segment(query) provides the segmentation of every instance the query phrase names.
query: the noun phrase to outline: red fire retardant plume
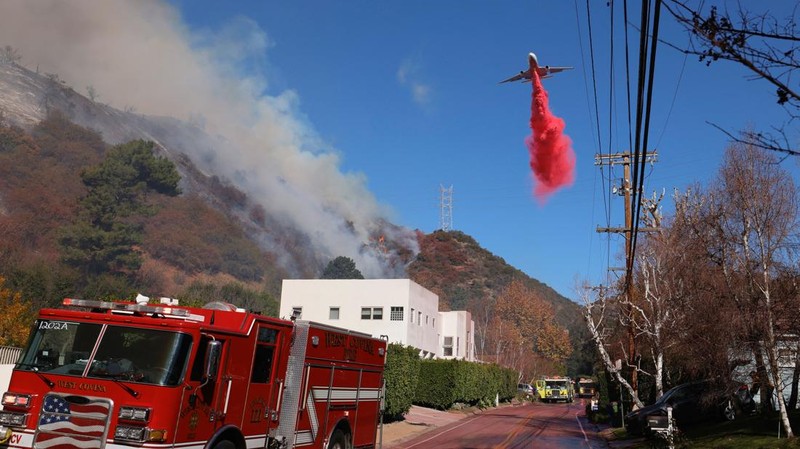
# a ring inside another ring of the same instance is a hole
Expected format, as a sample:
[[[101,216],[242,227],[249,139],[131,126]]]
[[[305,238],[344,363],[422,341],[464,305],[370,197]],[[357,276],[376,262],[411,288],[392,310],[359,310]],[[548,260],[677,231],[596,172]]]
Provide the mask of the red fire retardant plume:
[[[530,165],[535,181],[534,194],[540,204],[544,203],[551,194],[561,187],[573,185],[574,180],[575,155],[571,147],[571,139],[563,133],[566,123],[560,118],[553,115],[549,108],[548,101],[548,95],[542,86],[537,72],[531,68],[533,89],[532,98],[530,124],[532,134],[526,137],[525,142],[530,154]]]

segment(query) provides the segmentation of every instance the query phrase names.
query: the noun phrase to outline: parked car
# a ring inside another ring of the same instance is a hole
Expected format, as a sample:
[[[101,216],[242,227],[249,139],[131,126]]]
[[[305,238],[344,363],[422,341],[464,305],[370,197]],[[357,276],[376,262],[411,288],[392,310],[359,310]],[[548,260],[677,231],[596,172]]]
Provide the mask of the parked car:
[[[530,384],[526,383],[519,383],[517,392],[526,396],[531,397],[534,395],[534,389]]]
[[[716,417],[728,420],[735,420],[739,415],[744,413],[749,414],[755,412],[755,402],[744,384],[732,394],[720,394],[711,391],[711,384],[707,381],[697,381],[676,386],[666,392],[654,403],[627,414],[625,418],[625,424],[629,434],[640,435],[650,432],[649,418],[651,422],[664,422],[667,415],[667,408],[672,406],[672,414],[676,424],[680,426],[715,418]]]

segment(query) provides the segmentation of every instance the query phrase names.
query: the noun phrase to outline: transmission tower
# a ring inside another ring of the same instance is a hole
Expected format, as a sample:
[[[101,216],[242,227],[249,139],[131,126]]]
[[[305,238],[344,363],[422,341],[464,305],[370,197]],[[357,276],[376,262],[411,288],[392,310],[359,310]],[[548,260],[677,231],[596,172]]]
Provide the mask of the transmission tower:
[[[446,188],[440,184],[440,229],[443,231],[451,231],[453,226],[452,217],[452,202],[453,186]]]

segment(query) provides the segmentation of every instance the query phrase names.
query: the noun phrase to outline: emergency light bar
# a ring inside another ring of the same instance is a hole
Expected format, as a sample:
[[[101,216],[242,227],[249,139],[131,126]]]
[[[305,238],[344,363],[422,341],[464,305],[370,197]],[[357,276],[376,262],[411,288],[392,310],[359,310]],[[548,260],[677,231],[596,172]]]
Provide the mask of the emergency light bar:
[[[153,313],[158,314],[169,315],[181,317],[191,317],[191,314],[189,310],[177,308],[152,305],[121,303],[107,301],[89,300],[66,298],[62,302],[63,306],[82,307],[115,311],[144,313],[149,314]]]

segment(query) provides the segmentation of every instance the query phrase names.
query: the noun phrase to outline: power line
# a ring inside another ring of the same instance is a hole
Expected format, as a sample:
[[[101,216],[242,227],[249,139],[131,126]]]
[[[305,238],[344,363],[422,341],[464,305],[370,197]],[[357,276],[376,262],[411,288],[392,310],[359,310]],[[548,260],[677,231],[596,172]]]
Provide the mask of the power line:
[[[623,7],[625,38],[625,72],[627,96],[627,101],[628,141],[628,148],[633,148],[632,131],[631,104],[631,93],[630,88],[631,84],[630,79],[629,45],[628,31],[627,0],[624,0]]]
[[[591,64],[592,80],[594,96],[595,115],[597,119],[595,122],[596,124],[598,140],[598,149],[602,152],[599,117],[599,113],[596,74],[594,56],[593,36],[589,0],[586,0],[587,22],[589,40],[590,60]]]
[[[608,156],[611,157],[613,121],[614,91],[615,84],[614,43],[614,2],[612,1],[610,5],[610,45],[609,81],[610,85],[609,94],[608,134]],[[609,205],[607,215],[607,226],[610,227],[611,219],[611,199],[613,178],[612,173],[613,166],[609,168],[608,187],[606,191]],[[609,236],[607,240],[607,256],[606,266],[609,267],[611,263],[611,240]],[[610,273],[606,270],[606,276]],[[608,277],[606,281],[611,281]]]
[[[662,138],[667,128],[678,94],[680,86],[686,65],[686,63],[688,56],[687,52],[684,57],[680,72],[671,103],[665,120],[664,125],[654,147],[659,147]]]
[[[650,53],[650,58],[648,82],[645,118],[643,126],[643,148],[647,148],[649,133],[652,104],[652,97],[654,81],[656,55],[660,18],[661,0],[655,0],[655,11],[653,17],[653,33],[651,39],[652,45]],[[638,227],[640,219],[641,205],[641,195],[643,190],[644,178],[644,171],[647,159],[646,157],[641,157],[640,162],[640,178],[637,185],[635,186],[636,198],[632,204],[635,208],[634,221],[632,229],[632,240],[630,257],[631,261],[635,255],[638,236]],[[628,282],[632,281],[629,273]],[[637,152],[643,151],[637,148]]]

